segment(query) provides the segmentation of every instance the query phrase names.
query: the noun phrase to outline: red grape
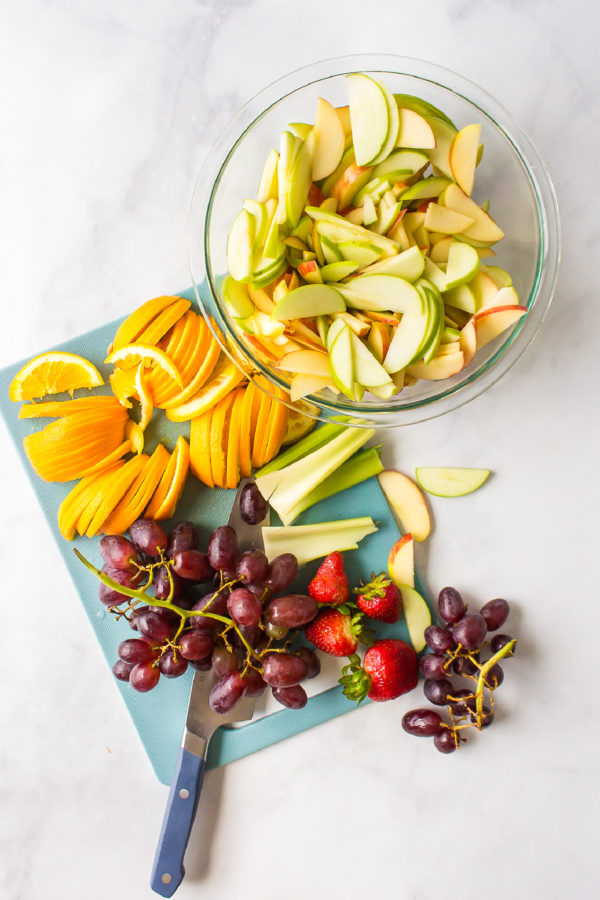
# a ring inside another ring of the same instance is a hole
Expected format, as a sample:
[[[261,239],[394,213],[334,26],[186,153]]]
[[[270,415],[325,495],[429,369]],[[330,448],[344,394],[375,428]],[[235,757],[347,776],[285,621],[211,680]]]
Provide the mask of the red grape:
[[[427,644],[433,652],[439,655],[443,655],[446,651],[451,650],[456,646],[452,634],[445,629],[437,625],[429,625],[424,632],[424,636]]]
[[[263,663],[263,680],[272,687],[289,687],[299,683],[306,678],[308,670],[306,663],[298,657],[288,653],[271,653],[264,658]]]
[[[131,671],[129,680],[132,687],[139,692],[147,692],[153,689],[157,685],[160,678],[160,669],[151,662],[143,662],[135,665]]]
[[[453,713],[458,716],[462,716],[468,714],[469,711],[475,708],[476,701],[473,693],[474,692],[468,689],[453,690],[450,695],[455,699],[449,701]]]
[[[211,664],[214,671],[217,676],[221,677],[225,675],[230,674],[238,669],[238,660],[236,654],[228,650],[224,647],[215,647],[212,653],[211,660]]]
[[[168,544],[168,538],[166,532],[158,523],[151,519],[143,518],[139,518],[129,528],[131,540],[138,549],[147,556],[157,560],[160,556],[160,551],[166,552]]]
[[[140,633],[154,644],[161,644],[169,639],[172,633],[172,626],[165,618],[158,613],[151,610],[141,614],[137,618],[137,628]]]
[[[267,620],[265,623],[265,631],[268,636],[276,640],[283,640],[287,635],[289,629],[283,626],[278,626],[274,624]]]
[[[425,708],[410,710],[402,717],[402,727],[410,734],[417,736],[432,736],[441,733],[442,729],[442,718],[436,711]]]
[[[314,651],[307,647],[300,647],[296,652],[297,656],[304,661],[307,667],[307,673],[306,678],[310,679],[317,676],[320,672],[321,668],[321,664],[319,658]]]
[[[454,689],[451,683],[448,679],[438,680],[432,680],[426,679],[423,686],[423,690],[425,695],[428,700],[436,705],[446,705],[448,694],[453,694]]]
[[[255,483],[252,482],[245,485],[241,493],[239,502],[240,508],[240,513],[243,520],[249,524],[254,525],[259,523],[265,518],[268,508],[268,503],[263,497]]]
[[[457,743],[453,733],[449,728],[444,728],[440,733],[435,735],[433,739],[435,747],[442,753],[447,754],[453,752],[457,749]]]
[[[137,551],[133,544],[122,535],[106,535],[100,540],[99,549],[102,557],[106,565],[114,569],[118,569],[128,571],[132,574],[136,574],[137,570],[135,563],[139,563],[139,556]]]
[[[134,665],[141,662],[152,661],[157,658],[157,653],[147,640],[134,638],[125,640],[120,643],[117,651],[120,659]]]
[[[486,727],[492,724],[494,718],[494,714],[492,710],[488,706],[484,704],[482,708],[482,713],[480,719],[478,717],[476,711],[470,712],[470,716],[471,720],[475,723],[480,722],[481,727]]]
[[[173,571],[179,576],[184,579],[198,583],[206,582],[211,580],[213,576],[213,570],[209,563],[207,554],[197,550],[183,550],[176,553],[173,558]]]
[[[257,625],[260,620],[262,609],[261,601],[251,592],[244,588],[236,588],[229,596],[227,602],[227,608],[230,615],[238,624],[248,626]]]
[[[156,572],[153,583],[154,593],[158,599],[166,600],[169,596],[170,590],[170,583],[167,568],[162,565]],[[171,570],[171,576],[173,580],[173,601],[179,598],[182,592],[183,586],[182,579]]]
[[[180,639],[180,654],[187,660],[191,660],[195,661],[206,657],[210,654],[213,647],[213,639],[211,633],[206,630],[194,630],[189,632],[185,632]]]
[[[209,698],[209,704],[211,709],[218,714],[224,714],[234,707],[237,702],[244,696],[248,688],[247,682],[241,676],[239,672],[234,672],[220,678],[213,688]]]
[[[175,525],[170,535],[167,550],[167,555],[171,558],[179,551],[198,549],[198,533],[196,527],[192,522],[186,521],[181,521]]]
[[[167,677],[172,678],[181,676],[186,672],[188,665],[188,661],[183,657],[181,653],[176,654],[172,649],[168,649],[161,657],[159,664],[160,672]]]
[[[304,689],[299,683],[288,687],[272,688],[273,696],[277,701],[288,708],[296,710],[302,708],[306,705],[308,698]]]
[[[267,686],[259,672],[257,670],[249,668],[243,678],[247,685],[247,696],[254,697],[260,696],[265,690]]]
[[[205,609],[217,615],[227,616],[227,599],[228,595],[226,591],[216,591],[207,594],[202,597],[196,602],[192,608],[193,611],[201,611]],[[218,620],[213,619],[207,616],[197,615],[193,615],[188,621],[191,626],[198,629],[211,628],[218,624]]]
[[[452,627],[452,636],[457,644],[461,644],[464,648],[471,651],[479,648],[485,638],[487,631],[487,626],[484,617],[477,613],[466,615],[457,623]]]
[[[124,681],[129,682],[131,672],[134,667],[134,663],[127,662],[119,658],[114,664],[112,668],[113,673],[117,679]]]
[[[466,605],[462,597],[458,591],[451,587],[445,587],[440,592],[438,598],[438,610],[441,618],[448,623],[453,624],[459,621],[466,613]]]
[[[99,598],[102,603],[107,606],[117,606],[130,601],[131,598],[100,582],[99,589]],[[137,579],[129,572],[125,570],[104,566],[101,571],[107,575],[114,581],[123,586],[133,589],[138,589]]]
[[[287,589],[295,579],[298,571],[298,562],[296,557],[290,553],[284,553],[274,558],[270,564],[265,583],[268,588],[274,593],[279,593]]]
[[[463,676],[476,675],[479,671],[476,665],[471,659],[464,657],[457,657],[453,663],[453,669],[455,673]]]
[[[441,680],[447,678],[448,673],[444,667],[445,661],[444,657],[432,653],[422,656],[419,662],[419,668],[421,673],[426,679],[433,680]]]
[[[265,619],[273,625],[288,628],[296,628],[311,622],[316,616],[318,612],[318,605],[312,597],[299,594],[290,594],[272,599],[265,610]]]
[[[481,608],[480,613],[485,619],[488,631],[495,631],[505,623],[510,613],[510,607],[506,600],[498,598],[488,602]]]
[[[490,648],[493,654],[498,652],[512,640],[510,636],[506,634],[495,634],[491,639],[490,644]],[[510,656],[514,656],[514,649],[505,655]]]
[[[504,679],[504,674],[503,670],[499,664],[495,664],[486,672],[485,679],[489,686],[494,689],[501,685]]]
[[[237,551],[237,539],[235,531],[232,527],[226,525],[220,526],[211,534],[208,544],[208,559],[213,569],[218,570],[234,570]]]
[[[259,549],[254,548],[244,552],[238,561],[236,567],[236,577],[246,582],[253,582],[261,585],[265,578],[269,567],[268,560],[264,552]]]

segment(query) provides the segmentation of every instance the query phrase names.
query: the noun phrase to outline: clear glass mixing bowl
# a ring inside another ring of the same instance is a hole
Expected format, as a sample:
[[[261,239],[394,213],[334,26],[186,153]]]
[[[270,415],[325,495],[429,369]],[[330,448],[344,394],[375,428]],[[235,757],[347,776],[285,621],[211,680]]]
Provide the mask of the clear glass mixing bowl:
[[[412,424],[441,415],[475,398],[502,377],[531,343],[549,307],[556,284],[560,255],[560,231],[558,207],[551,179],[535,147],[506,110],[480,87],[450,70],[417,59],[377,54],[335,58],[304,67],[272,83],[247,103],[231,121],[214,144],[198,176],[193,195],[189,221],[189,259],[197,300],[212,328],[211,315],[227,340],[221,346],[252,379],[264,374],[258,386],[287,387],[285,376],[244,342],[230,321],[219,290],[227,271],[226,248],[229,229],[245,198],[254,197],[268,149],[278,146],[279,134],[290,122],[313,121],[317,97],[323,96],[336,106],[347,104],[345,74],[363,71],[384,81],[392,92],[416,95],[436,105],[460,126],[481,121],[484,155],[477,172],[475,198],[480,202],[489,197],[491,213],[507,235],[496,247],[497,257],[490,261],[510,271],[521,303],[529,310],[516,326],[479,351],[470,365],[453,377],[439,382],[420,381],[385,402],[367,394],[359,403],[323,390],[307,398],[320,409],[315,417],[360,416],[361,422],[383,427]]]

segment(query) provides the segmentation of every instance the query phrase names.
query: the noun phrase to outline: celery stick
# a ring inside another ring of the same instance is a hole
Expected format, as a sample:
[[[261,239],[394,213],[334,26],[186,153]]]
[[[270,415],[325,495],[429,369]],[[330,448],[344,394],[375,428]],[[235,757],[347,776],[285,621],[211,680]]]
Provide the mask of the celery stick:
[[[276,511],[285,525],[290,525],[294,518],[293,510],[303,497],[335,471],[374,435],[374,429],[359,429],[350,427],[317,450],[282,470],[257,478],[256,483],[261,493]]]
[[[304,438],[285,450],[254,474],[258,478],[272,472],[277,471],[297,461],[330,441],[344,430],[344,424],[329,423],[314,430]]]
[[[301,526],[285,526],[263,527],[262,532],[265,553],[270,560],[284,552],[291,552],[297,557],[299,565],[323,557],[336,550],[343,551],[357,548],[360,540],[378,529],[370,517],[355,518]]]
[[[377,446],[359,451],[355,454],[309,493],[303,497],[293,510],[294,518],[309,507],[333,495],[362,482],[384,470],[379,455]]]

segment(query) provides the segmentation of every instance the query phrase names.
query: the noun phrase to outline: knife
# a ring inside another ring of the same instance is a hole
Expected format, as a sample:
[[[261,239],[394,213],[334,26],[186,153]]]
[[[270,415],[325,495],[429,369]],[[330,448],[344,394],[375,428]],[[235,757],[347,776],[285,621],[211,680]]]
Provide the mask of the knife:
[[[254,711],[254,698],[245,697],[226,714],[213,713],[208,704],[209,695],[216,680],[211,672],[195,671],[192,683],[186,723],[160,833],[151,876],[151,889],[163,897],[171,897],[182,881],[185,873],[183,860],[194,820],[201,790],[209,741],[218,727],[251,719]],[[243,487],[254,479],[245,479],[239,484],[228,523],[236,530],[239,551],[254,547],[263,548],[261,527],[269,524],[269,511],[261,523],[249,526],[241,517],[239,510],[239,500]]]

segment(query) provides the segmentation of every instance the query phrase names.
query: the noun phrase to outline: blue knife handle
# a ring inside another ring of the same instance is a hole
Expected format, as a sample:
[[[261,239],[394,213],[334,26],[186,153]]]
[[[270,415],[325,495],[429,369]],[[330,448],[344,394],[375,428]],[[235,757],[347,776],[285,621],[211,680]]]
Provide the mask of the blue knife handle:
[[[197,807],[205,769],[205,760],[191,753],[182,747],[179,754],[164,816],[151,876],[151,889],[163,897],[171,897],[183,879],[184,875],[183,861]]]

